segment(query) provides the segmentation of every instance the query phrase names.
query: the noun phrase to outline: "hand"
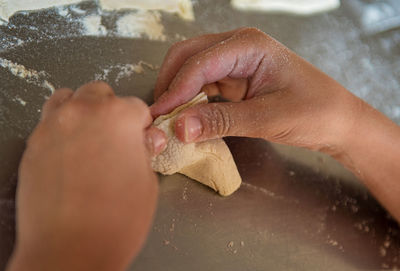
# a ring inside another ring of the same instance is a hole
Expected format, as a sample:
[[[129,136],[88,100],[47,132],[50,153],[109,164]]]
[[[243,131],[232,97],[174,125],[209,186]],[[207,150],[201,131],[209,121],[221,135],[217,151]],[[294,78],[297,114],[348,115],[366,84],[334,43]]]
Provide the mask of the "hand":
[[[212,138],[228,136],[241,136],[262,138],[275,142],[318,149],[339,144],[338,140],[345,136],[352,125],[362,102],[329,77],[295,54],[281,44],[257,29],[245,28],[225,33],[202,36],[175,44],[169,51],[162,66],[155,89],[156,103],[150,108],[154,117],[167,113],[177,106],[189,100],[202,90],[214,94],[219,94],[235,102],[201,105],[184,111],[178,118],[175,128],[178,138],[185,142],[201,141]]]
[[[146,105],[137,98],[117,98],[107,83],[93,82],[78,89],[75,93],[68,89],[57,90],[44,106],[41,121],[29,139],[20,167],[17,197],[17,241],[15,250],[8,270],[124,270],[138,252],[146,237],[155,210],[158,186],[156,177],[151,168],[145,142],[145,130],[153,121]],[[150,130],[150,135],[158,132]]]
[[[211,95],[219,94],[233,102],[201,105],[183,111],[177,118],[175,125],[175,133],[182,142],[195,142],[225,136],[239,136],[263,138],[270,141],[322,151],[332,156],[358,176],[387,209],[400,221],[400,181],[400,169],[396,164],[400,155],[400,128],[385,116],[349,92],[338,83],[278,42],[255,28],[245,28],[219,34],[205,35],[177,43],[168,52],[160,71],[155,90],[156,103],[150,107],[154,117],[168,112],[189,100],[202,90]]]

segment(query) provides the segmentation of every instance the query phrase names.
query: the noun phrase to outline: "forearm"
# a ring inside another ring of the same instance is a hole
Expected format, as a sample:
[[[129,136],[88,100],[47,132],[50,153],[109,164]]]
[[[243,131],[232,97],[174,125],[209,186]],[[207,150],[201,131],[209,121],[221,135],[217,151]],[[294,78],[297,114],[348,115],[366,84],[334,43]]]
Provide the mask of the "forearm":
[[[399,222],[400,220],[400,169],[399,165],[400,151],[400,127],[394,123],[385,116],[362,101],[360,112],[342,145],[339,149],[333,156],[340,162],[349,169],[368,187],[371,192],[381,203]]]

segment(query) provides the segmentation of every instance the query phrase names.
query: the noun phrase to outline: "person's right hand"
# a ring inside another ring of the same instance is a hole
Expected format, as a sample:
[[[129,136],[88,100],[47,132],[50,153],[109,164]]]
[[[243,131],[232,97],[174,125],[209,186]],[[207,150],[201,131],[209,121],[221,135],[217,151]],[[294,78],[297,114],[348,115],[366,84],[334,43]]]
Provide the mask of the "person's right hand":
[[[244,28],[225,33],[206,35],[180,42],[171,47],[162,66],[155,89],[156,103],[150,108],[154,117],[168,112],[191,99],[202,90],[211,95],[219,94],[234,102],[200,105],[186,110],[177,118],[175,129],[177,137],[184,142],[202,141],[213,138],[228,136],[240,136],[264,138],[270,141],[315,149],[335,147],[349,132],[360,108],[362,102],[339,84],[278,42],[259,30],[252,28]]]

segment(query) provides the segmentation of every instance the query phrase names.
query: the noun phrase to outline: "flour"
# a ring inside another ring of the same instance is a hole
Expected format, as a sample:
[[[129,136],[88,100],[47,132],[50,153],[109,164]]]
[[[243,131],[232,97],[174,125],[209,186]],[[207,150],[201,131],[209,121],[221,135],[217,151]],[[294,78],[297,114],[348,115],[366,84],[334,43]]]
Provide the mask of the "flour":
[[[150,40],[154,40],[165,41],[166,37],[164,34],[164,27],[161,22],[161,14],[156,11],[147,11],[139,10],[139,11],[125,15],[118,19],[117,23],[117,30],[118,36],[123,37],[134,37],[138,38],[140,37],[147,36]]]
[[[101,7],[105,10],[115,10],[128,9],[151,10],[161,10],[166,12],[175,13],[185,20],[194,20],[194,16],[193,11],[192,4],[190,0],[137,0],[100,0]]]
[[[17,96],[17,97],[14,98],[14,101],[18,102],[23,106],[24,106],[28,103],[26,101],[21,98]]]
[[[97,15],[91,15],[86,17],[80,22],[83,24],[85,32],[85,35],[90,36],[105,36],[107,33],[106,27],[102,25],[101,20],[101,16]]]
[[[21,79],[23,79],[28,83],[50,90],[50,94],[53,94],[55,90],[55,87],[46,79],[50,76],[44,71],[38,71],[31,69],[29,69],[24,66],[3,58],[0,58],[0,67],[2,67],[6,69],[12,74],[17,77]]]
[[[173,12],[179,14],[181,18],[189,19],[192,18],[192,5],[190,0],[148,1],[144,3],[136,3],[141,1],[130,0],[128,1],[120,0],[114,1],[96,0],[86,2],[94,2],[94,7],[84,8],[78,4],[85,1],[71,0],[41,0],[33,5],[31,0],[21,0],[17,1],[7,0],[0,0],[0,24],[6,25],[10,28],[26,28],[42,38],[50,39],[55,38],[68,38],[76,36],[137,38],[141,38],[158,41],[175,40],[184,39],[177,32],[174,37],[167,38],[162,20],[162,15],[160,11]],[[14,25],[8,22],[9,17],[17,11],[23,16],[29,16],[29,10],[49,8],[53,7],[52,12],[56,12],[60,17],[56,18],[57,22],[50,25],[20,24]],[[17,45],[21,45],[24,41],[18,41],[16,36],[2,36],[0,49],[11,48]],[[113,10],[120,11],[117,16]],[[25,1],[28,5],[22,5]]]
[[[176,13],[182,18],[188,20],[194,20],[192,4],[190,0],[148,0],[144,1],[136,0],[97,0],[101,8],[109,11],[116,10],[129,9],[152,10],[161,10],[172,13]],[[50,7],[67,5],[80,3],[85,1],[81,0],[0,0],[0,21],[2,20],[7,22],[12,15],[19,11],[24,11],[45,9]]]
[[[117,19],[116,24],[116,29],[107,29],[102,23],[102,16],[97,14],[90,15],[82,18],[80,22],[83,28],[81,33],[86,36],[113,36],[127,38],[146,38],[151,40],[164,41],[167,39],[164,33],[164,27],[161,21],[161,14],[157,11],[151,11],[139,10],[124,15]]]
[[[54,6],[59,6],[72,4],[77,3],[82,1],[80,0],[0,0],[0,19],[6,21],[15,13],[19,11],[38,10],[48,8]]]
[[[96,73],[94,77],[94,80],[112,81],[118,82],[122,79],[130,77],[134,73],[138,74],[142,74],[145,72],[145,68],[149,69],[153,71],[158,69],[159,67],[153,65],[144,61],[140,61],[136,64],[119,64],[105,67],[101,73]]]

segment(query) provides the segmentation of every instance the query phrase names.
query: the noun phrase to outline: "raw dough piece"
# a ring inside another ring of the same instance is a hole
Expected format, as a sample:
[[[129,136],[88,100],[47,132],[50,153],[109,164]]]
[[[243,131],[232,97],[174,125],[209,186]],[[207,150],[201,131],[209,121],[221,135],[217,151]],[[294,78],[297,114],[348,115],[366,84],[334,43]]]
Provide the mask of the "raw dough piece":
[[[177,114],[186,108],[203,103],[207,103],[207,97],[204,93],[200,93],[191,101],[177,108],[169,114],[158,117],[154,122],[154,125],[165,132],[169,140],[167,147],[162,153],[153,159],[152,166],[154,170],[165,175],[170,175],[179,172],[212,188],[220,194],[224,196],[230,195],[240,187],[241,179],[234,161],[229,149],[222,139],[209,140],[204,142],[184,144],[178,140],[174,133],[174,125]]]
[[[231,3],[235,8],[245,10],[254,10],[272,12],[285,12],[302,15],[308,15],[312,14],[331,10],[340,7],[340,0],[231,0]]]

